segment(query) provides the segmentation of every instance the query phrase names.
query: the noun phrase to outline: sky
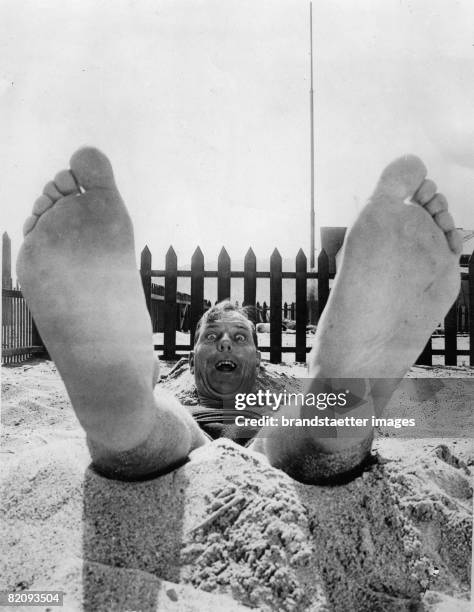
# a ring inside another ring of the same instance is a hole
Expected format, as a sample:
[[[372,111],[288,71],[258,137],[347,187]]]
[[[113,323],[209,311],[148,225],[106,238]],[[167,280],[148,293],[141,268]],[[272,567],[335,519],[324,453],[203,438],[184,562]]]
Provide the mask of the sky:
[[[310,157],[309,89],[310,85],[309,2],[296,0],[164,0],[0,0],[0,191],[2,230],[10,233],[14,261],[21,242],[21,228],[44,184],[66,165],[73,151],[86,143],[99,147],[111,158],[120,190],[134,220],[137,255],[146,244],[153,254],[153,268],[161,268],[170,243],[177,250],[179,267],[186,264],[198,244],[208,261],[215,261],[223,245],[233,259],[242,259],[250,245],[260,258],[267,258],[276,246],[284,257],[294,257],[301,247],[309,257]],[[313,1],[316,228],[350,224],[367,199],[383,166],[396,156],[410,152],[421,156],[441,191],[447,195],[458,227],[474,228],[474,6],[470,0],[317,0]]]

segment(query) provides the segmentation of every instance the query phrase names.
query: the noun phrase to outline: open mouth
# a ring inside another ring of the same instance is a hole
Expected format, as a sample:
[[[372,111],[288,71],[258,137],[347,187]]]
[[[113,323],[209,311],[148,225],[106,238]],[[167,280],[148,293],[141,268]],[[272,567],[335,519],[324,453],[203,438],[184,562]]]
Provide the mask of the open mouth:
[[[230,372],[234,371],[237,367],[237,366],[233,361],[229,360],[222,360],[218,362],[217,362],[215,366],[216,369],[221,372]]]

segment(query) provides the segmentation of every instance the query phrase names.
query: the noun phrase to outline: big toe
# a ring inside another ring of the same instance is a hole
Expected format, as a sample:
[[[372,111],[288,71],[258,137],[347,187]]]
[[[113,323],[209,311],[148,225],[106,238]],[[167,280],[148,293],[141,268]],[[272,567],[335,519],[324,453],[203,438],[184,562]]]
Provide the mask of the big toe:
[[[86,190],[97,188],[103,188],[108,189],[115,188],[115,181],[111,164],[107,157],[98,149],[90,147],[84,147],[75,152],[71,158],[70,163],[70,168],[79,185]]]
[[[403,201],[408,198],[411,198],[421,185],[426,177],[427,171],[423,162],[417,157],[413,155],[406,155],[395,160],[386,167],[382,173],[373,196],[389,201],[394,199]]]

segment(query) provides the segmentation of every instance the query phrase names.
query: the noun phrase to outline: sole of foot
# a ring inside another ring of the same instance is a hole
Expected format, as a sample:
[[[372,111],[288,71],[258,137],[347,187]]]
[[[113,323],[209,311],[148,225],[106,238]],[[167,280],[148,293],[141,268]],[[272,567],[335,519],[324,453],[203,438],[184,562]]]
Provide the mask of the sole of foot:
[[[24,227],[24,240],[18,259],[17,272],[22,289],[44,342],[62,377],[80,421],[88,433],[96,432],[97,442],[103,442],[101,431],[105,415],[108,420],[107,443],[120,450],[132,448],[146,438],[154,407],[152,385],[155,362],[153,355],[151,325],[136,264],[132,223],[117,189],[109,160],[97,149],[85,148],[75,152],[70,161],[70,169],[61,171],[45,187]]]
[[[462,240],[447,209],[446,199],[438,193],[434,182],[426,178],[426,169],[421,160],[413,156],[405,156],[394,161],[383,172],[371,198],[346,236],[341,264],[327,305],[319,323],[314,347],[310,359],[310,372],[312,376],[348,378],[400,378],[413,365],[437,325],[441,322],[458,295],[460,284],[459,262]]]

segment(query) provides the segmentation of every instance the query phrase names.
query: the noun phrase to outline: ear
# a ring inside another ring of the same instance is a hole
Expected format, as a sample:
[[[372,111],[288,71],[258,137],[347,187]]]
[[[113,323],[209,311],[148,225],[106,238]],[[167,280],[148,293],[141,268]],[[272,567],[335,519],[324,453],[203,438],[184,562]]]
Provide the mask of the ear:
[[[189,366],[191,374],[194,374],[194,351],[191,351],[189,354]]]

